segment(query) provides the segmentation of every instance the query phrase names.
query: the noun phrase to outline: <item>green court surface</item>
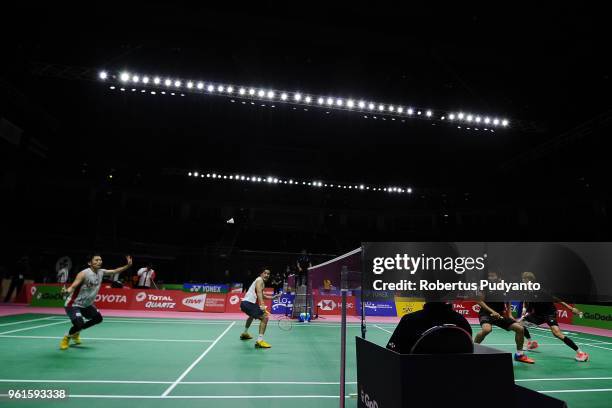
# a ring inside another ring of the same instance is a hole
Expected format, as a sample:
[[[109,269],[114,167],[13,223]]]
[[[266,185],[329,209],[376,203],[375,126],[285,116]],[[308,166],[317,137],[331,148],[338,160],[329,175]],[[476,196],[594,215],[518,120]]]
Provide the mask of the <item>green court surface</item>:
[[[268,350],[254,349],[254,341],[240,341],[239,336],[243,328],[243,321],[171,319],[152,319],[107,317],[103,323],[82,333],[83,344],[64,351],[59,350],[59,341],[71,325],[65,316],[27,315],[0,317],[0,405],[7,407],[27,407],[50,406],[95,408],[104,406],[123,407],[174,407],[179,402],[181,406],[258,407],[337,407],[339,391],[340,324],[322,321],[306,324],[295,324],[292,331],[282,331],[273,320],[270,324],[265,339],[274,346]],[[574,362],[574,353],[547,330],[532,329],[533,336],[540,342],[540,348],[529,354],[537,360],[535,365],[515,364],[515,376],[519,384],[567,401],[569,408],[612,407],[612,340],[605,337],[576,333],[570,335],[592,357],[588,363]],[[349,324],[347,351],[347,393],[356,393],[356,370],[354,337],[360,335],[359,324]],[[69,398],[62,400],[8,399],[9,390],[51,390],[67,390]],[[513,352],[513,334],[495,328],[483,344]],[[369,323],[367,338],[379,344],[386,344],[394,325]],[[357,400],[349,398],[346,406],[357,406]],[[256,334],[257,326],[255,321],[250,333]]]

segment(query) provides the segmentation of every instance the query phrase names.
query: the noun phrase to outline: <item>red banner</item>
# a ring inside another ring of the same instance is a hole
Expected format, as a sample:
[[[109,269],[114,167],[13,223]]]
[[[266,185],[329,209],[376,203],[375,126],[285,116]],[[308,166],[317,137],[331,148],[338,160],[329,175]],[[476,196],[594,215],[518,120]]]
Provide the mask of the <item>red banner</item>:
[[[96,307],[103,309],[130,309],[133,301],[133,291],[129,289],[111,289],[102,287],[96,297],[95,302]]]
[[[313,312],[322,315],[341,315],[342,298],[341,296],[333,295],[314,295],[314,303]],[[356,304],[354,296],[347,296],[347,315],[357,315]]]
[[[573,315],[572,311],[565,308],[560,304],[556,303],[555,305],[557,310],[557,320],[559,323],[572,324]],[[569,305],[573,307],[573,306],[574,305],[570,304]]]
[[[241,313],[240,304],[243,294],[241,293],[228,293],[226,299],[226,306],[225,311],[231,313]]]
[[[480,306],[476,302],[470,301],[456,301],[452,303],[453,310],[460,314],[466,318],[478,318],[478,313],[480,310]]]
[[[133,301],[131,305],[131,310],[147,310],[162,311],[166,310],[173,311],[204,311],[207,294],[203,293],[197,294],[175,290],[132,290]]]
[[[207,293],[205,298],[204,309],[205,312],[218,312],[222,313],[226,311],[226,294],[212,293]]]

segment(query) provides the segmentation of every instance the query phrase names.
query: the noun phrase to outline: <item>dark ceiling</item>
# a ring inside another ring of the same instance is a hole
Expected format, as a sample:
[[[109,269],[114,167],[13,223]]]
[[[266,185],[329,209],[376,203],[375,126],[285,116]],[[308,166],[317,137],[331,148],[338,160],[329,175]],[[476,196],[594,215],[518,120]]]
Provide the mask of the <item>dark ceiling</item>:
[[[505,161],[609,109],[611,89],[606,14],[590,5],[509,5],[508,9],[470,8],[460,5],[437,5],[345,4],[260,2],[246,6],[230,3],[211,5],[158,1],[145,4],[101,3],[87,5],[29,4],[7,13],[15,24],[5,32],[0,78],[27,101],[26,106],[39,112],[34,120],[20,105],[7,114],[14,123],[37,136],[48,146],[52,160],[77,166],[81,163],[138,171],[171,167],[252,172],[345,181],[391,182],[415,185],[453,185],[485,178]],[[352,95],[437,109],[482,112],[507,116],[515,126],[495,133],[473,132],[416,121],[404,123],[367,119],[347,112],[297,111],[283,107],[245,106],[222,98],[188,95],[183,98],[157,97],[114,92],[98,81],[48,75],[52,66],[83,67],[93,80],[98,69],[130,70],[335,95]]]

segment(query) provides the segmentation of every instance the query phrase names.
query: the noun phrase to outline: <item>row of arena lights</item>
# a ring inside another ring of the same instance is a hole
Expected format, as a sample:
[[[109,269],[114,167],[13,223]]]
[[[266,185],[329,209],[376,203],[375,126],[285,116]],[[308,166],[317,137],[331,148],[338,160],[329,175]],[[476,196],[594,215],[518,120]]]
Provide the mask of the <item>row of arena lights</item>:
[[[276,177],[247,176],[238,174],[204,173],[195,171],[187,173],[189,177],[222,180],[242,181],[247,182],[258,183],[306,186],[321,188],[346,189],[368,191],[377,191],[393,193],[405,193],[410,194],[414,191],[409,187],[392,187],[394,186],[385,187],[369,186],[364,184],[328,183],[320,181],[310,181],[287,179],[280,179]]]
[[[288,92],[269,89],[218,84],[209,82],[164,78],[158,76],[152,77],[125,72],[114,75],[102,70],[98,75],[99,79],[105,81],[113,79],[118,79],[120,83],[125,84],[152,86],[164,89],[192,92],[205,92],[212,94],[231,96],[293,104],[318,106],[330,109],[352,110],[363,112],[373,112],[393,116],[405,116],[420,117],[434,120],[480,124],[496,127],[508,127],[510,122],[506,119],[492,118],[488,116],[461,112],[444,114],[438,114],[428,109],[420,109],[370,101],[304,94],[300,92]]]

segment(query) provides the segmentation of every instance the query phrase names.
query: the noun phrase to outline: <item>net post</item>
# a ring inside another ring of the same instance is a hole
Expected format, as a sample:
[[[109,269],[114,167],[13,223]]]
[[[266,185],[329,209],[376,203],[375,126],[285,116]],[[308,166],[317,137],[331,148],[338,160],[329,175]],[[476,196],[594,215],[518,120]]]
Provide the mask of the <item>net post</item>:
[[[360,255],[362,268],[361,267],[360,280],[360,302],[361,332],[362,339],[366,339],[366,334],[367,330],[366,323],[366,312],[364,300],[364,292],[365,288],[364,283],[364,272],[363,268],[364,262],[364,247],[363,242],[361,246],[361,251]]]
[[[341,321],[341,345],[340,368],[340,408],[345,408],[345,379],[346,357],[346,311],[347,301],[348,279],[348,270],[346,266],[342,266],[341,273],[341,292],[342,298]]]

